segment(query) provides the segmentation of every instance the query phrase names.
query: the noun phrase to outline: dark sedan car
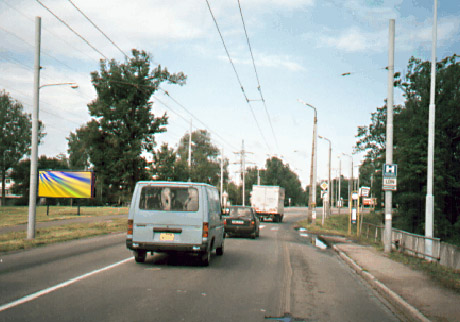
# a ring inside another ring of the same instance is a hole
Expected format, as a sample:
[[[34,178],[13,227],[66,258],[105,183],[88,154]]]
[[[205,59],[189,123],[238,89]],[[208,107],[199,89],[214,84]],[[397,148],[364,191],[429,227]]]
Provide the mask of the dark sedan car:
[[[229,209],[228,216],[224,217],[224,226],[225,232],[227,236],[234,235],[245,236],[249,236],[254,239],[259,236],[259,220],[257,216],[254,208],[245,206],[230,206]]]

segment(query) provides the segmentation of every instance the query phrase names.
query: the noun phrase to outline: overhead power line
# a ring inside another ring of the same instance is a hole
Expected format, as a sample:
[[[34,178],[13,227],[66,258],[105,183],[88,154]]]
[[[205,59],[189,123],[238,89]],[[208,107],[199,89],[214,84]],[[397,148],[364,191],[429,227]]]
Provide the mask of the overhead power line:
[[[265,110],[273,136],[274,137],[277,148],[279,150],[277,137],[275,134],[271,120],[266,103],[266,102],[263,96],[261,87],[258,74],[256,67],[253,53],[251,45],[246,28],[241,6],[240,1],[241,0],[238,0],[238,4],[244,31],[249,49],[255,74],[257,82],[259,94],[260,94],[261,101],[263,102]]]
[[[266,139],[262,131],[249,99],[247,97],[240,79],[239,75],[233,62],[230,55],[219,27],[217,20],[214,15],[211,8],[208,0],[206,0],[207,5],[211,16],[215,24],[215,25],[220,37],[228,58],[230,63],[232,66],[241,89],[245,99],[247,103],[250,108],[251,112],[260,134],[264,141],[269,151],[271,150],[267,140]]]
[[[112,40],[90,19],[87,15],[70,0],[68,0],[76,10],[92,24],[94,28],[96,28],[110,43],[114,46],[127,58],[128,58],[128,55]]]
[[[59,17],[54,13],[45,5],[39,0],[34,0],[38,3],[44,8],[57,19],[62,23],[73,33],[81,39],[90,47],[99,54],[107,60],[109,60],[104,54],[95,47],[85,38],[73,29],[69,24]]]
[[[59,39],[67,45],[75,50],[92,59],[92,58],[89,54],[74,46],[69,42],[47,28],[43,26],[42,25],[42,29]],[[3,0],[4,4],[5,4],[10,8],[15,11],[26,19],[34,23],[35,20],[34,17],[31,17],[25,14],[5,0]]]
[[[212,130],[211,129],[210,127],[198,118],[187,108],[182,104],[174,98],[165,90],[160,87],[158,88],[166,94],[170,99],[184,110],[194,119],[203,125],[209,132],[222,140],[223,143],[227,144],[230,148],[234,149],[236,148],[224,138],[216,132]],[[156,99],[161,103],[166,106],[169,107],[164,103],[157,99],[159,98],[154,97]],[[185,118],[181,116],[181,117],[185,119]]]

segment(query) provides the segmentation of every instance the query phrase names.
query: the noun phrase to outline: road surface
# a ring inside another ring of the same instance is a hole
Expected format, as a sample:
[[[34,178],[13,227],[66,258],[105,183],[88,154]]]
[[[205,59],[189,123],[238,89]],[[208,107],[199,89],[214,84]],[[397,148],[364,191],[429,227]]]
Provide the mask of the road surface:
[[[323,247],[322,243],[302,232],[293,229],[293,224],[307,213],[291,208],[282,223],[261,222],[260,238],[254,240],[247,238],[226,238],[225,243],[225,252],[223,256],[213,256],[209,267],[201,267],[199,261],[189,256],[172,256],[164,254],[149,255],[145,263],[139,264],[134,261],[131,252],[125,248],[124,235],[113,235],[64,243],[24,252],[0,255],[0,321],[233,321],[399,321],[388,303],[383,300],[342,261],[332,249]]]

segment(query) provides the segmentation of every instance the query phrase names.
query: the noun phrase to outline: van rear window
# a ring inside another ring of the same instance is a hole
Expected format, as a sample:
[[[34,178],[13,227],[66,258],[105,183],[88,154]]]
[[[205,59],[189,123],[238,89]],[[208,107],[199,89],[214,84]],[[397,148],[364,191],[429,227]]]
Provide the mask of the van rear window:
[[[199,207],[199,196],[198,189],[192,187],[148,186],[142,188],[140,197],[139,208],[145,210],[154,210],[177,211],[198,211]]]

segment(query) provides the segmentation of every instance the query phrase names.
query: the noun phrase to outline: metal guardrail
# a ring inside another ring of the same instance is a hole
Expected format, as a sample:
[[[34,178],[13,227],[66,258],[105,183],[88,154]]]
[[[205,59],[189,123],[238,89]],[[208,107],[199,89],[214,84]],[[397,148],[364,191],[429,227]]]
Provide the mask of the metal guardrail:
[[[399,230],[393,228],[392,233],[392,239],[393,249],[400,250],[410,255],[423,258],[429,257],[438,261],[440,260],[441,246],[441,240],[438,238],[431,238],[420,235],[414,234]],[[379,241],[383,243],[384,227],[383,225],[377,225],[369,223],[361,223],[364,227],[361,231],[363,235],[365,234],[368,239],[373,238],[375,242]],[[426,251],[426,240],[432,240],[431,246],[432,250],[430,255]],[[369,237],[370,233],[374,236]]]

